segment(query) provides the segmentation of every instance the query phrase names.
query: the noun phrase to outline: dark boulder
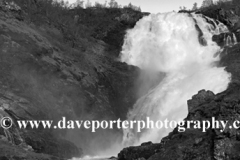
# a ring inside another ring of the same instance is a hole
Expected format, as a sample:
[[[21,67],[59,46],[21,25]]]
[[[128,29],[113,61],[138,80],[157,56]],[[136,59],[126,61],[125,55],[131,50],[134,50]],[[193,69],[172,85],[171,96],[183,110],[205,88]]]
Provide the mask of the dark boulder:
[[[122,150],[118,155],[119,160],[125,160],[142,159],[147,159],[156,153],[160,151],[161,147],[161,144],[149,144],[145,145],[142,145],[138,147],[129,147]]]

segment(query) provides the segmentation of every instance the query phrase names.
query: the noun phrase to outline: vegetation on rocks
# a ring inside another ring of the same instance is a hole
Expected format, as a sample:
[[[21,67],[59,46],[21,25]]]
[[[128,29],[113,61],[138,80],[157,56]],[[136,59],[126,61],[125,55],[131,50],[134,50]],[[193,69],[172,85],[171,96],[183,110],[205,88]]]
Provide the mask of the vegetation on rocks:
[[[71,8],[67,7],[65,3],[59,3],[48,0],[20,0],[10,1],[6,0],[0,2],[0,117],[8,116],[12,118],[15,123],[18,120],[53,120],[56,122],[64,117],[73,120],[93,120],[91,119],[103,120],[125,118],[128,108],[132,107],[138,97],[137,92],[138,88],[135,83],[139,75],[139,69],[116,61],[123,42],[125,31],[133,26],[145,14],[128,8]],[[0,159],[8,159],[10,160],[21,159],[33,160],[38,159],[65,159],[74,157],[78,157],[84,154],[92,154],[97,148],[106,149],[112,141],[116,141],[115,135],[121,136],[121,132],[116,130],[99,130],[96,134],[92,134],[87,130],[78,130],[31,129],[21,130],[14,125],[11,130],[5,130],[0,127]]]

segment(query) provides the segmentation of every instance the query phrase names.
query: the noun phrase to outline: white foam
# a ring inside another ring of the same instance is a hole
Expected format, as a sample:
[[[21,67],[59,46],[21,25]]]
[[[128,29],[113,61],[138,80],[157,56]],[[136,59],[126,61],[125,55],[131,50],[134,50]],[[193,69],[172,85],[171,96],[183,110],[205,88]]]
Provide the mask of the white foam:
[[[215,62],[220,60],[218,54],[221,50],[219,46],[214,42],[212,40],[212,35],[227,31],[227,27],[220,23],[217,25],[215,22],[216,27],[206,22],[206,19],[199,15],[192,15],[181,13],[173,13],[153,14],[145,17],[138,22],[135,27],[127,32],[121,55],[121,61],[133,65],[140,67],[143,70],[148,70],[152,72],[164,72],[166,75],[159,85],[137,101],[133,108],[128,115],[128,120],[137,120],[143,119],[148,116],[155,120],[165,120],[166,118],[170,120],[181,120],[185,118],[188,112],[187,107],[187,100],[189,99],[200,90],[204,89],[213,91],[215,94],[223,91],[227,88],[231,75],[225,71],[223,67],[217,67]],[[128,145],[137,145],[143,142],[149,141],[158,142],[171,131],[170,129],[154,130],[146,130],[140,134],[136,133],[136,130],[129,130],[124,130],[123,144]],[[196,22],[203,33],[203,37],[207,43],[206,47],[199,43],[199,33],[195,27]]]

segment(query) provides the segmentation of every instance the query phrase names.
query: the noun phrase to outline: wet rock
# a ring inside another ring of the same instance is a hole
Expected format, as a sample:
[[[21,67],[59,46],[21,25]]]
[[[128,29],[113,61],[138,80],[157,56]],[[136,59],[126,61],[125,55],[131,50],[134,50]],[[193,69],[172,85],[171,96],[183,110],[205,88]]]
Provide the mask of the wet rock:
[[[234,41],[234,37],[233,33],[222,33],[218,35],[214,35],[212,38],[212,40],[216,42],[218,45],[222,47],[227,46],[227,39],[229,36],[231,41],[230,44],[231,42],[233,46],[235,42],[232,41]]]
[[[150,141],[151,142],[146,142],[141,144],[141,146],[147,146],[152,145],[154,144]]]
[[[195,23],[195,28],[196,28],[199,34],[198,35],[198,39],[200,44],[204,46],[208,45],[207,44],[207,42],[203,36],[203,33],[199,26],[196,24]]]
[[[223,132],[219,132],[220,129],[208,129],[206,133],[202,132],[201,130],[192,128],[188,128],[185,132],[180,132],[176,129],[172,132],[166,137],[167,141],[163,141],[154,148],[151,148],[152,146],[146,146],[145,150],[143,150],[142,146],[136,147],[134,149],[130,148],[127,148],[121,151],[119,155],[123,160],[128,159],[134,159],[141,158],[144,153],[147,154],[146,159],[153,160],[166,159],[171,160],[180,159],[185,160],[202,159],[206,159],[210,160],[214,157],[217,159],[236,159],[240,158],[240,154],[235,154],[235,150],[237,149],[238,142],[235,137],[239,134],[237,130],[233,129],[229,130],[227,129]],[[211,117],[216,117],[217,120],[226,120],[233,119],[238,120],[237,116],[233,114],[236,111],[228,109],[231,106],[226,107],[228,111],[221,109],[217,114],[214,110],[219,110],[223,103],[222,101],[216,102],[216,97],[211,91],[201,91],[190,100],[189,103],[193,108],[190,112],[185,121],[196,120],[207,120],[211,121]],[[156,152],[149,152],[150,148],[152,149],[156,149]],[[238,102],[239,98],[235,99],[231,99],[231,102],[237,100]],[[226,93],[222,93],[222,95],[227,96]],[[225,98],[222,96],[222,100]]]
[[[235,34],[238,41],[239,43],[240,39],[240,34],[239,36],[238,32],[240,28],[240,16],[239,7],[238,5],[234,5],[230,4],[230,7],[225,9],[226,8],[221,8],[221,5],[214,7],[210,9],[203,9],[198,12],[199,13],[219,21],[226,25],[230,31],[230,32]],[[219,36],[214,36],[213,40],[217,42],[221,47],[222,45],[221,41],[222,42],[224,34]],[[226,6],[229,5],[228,3]]]
[[[129,147],[122,150],[118,155],[119,160],[126,160],[139,159],[143,160],[141,159],[147,159],[156,153],[161,149],[161,144],[151,144],[153,143],[149,144],[149,142],[147,145],[143,145],[138,147]]]
[[[108,159],[112,160],[117,160],[118,158],[113,156]]]
[[[193,96],[192,99],[187,102],[188,104],[188,111],[191,112],[195,107],[201,105],[199,104],[205,103],[211,101],[214,97],[214,93],[210,91],[209,91],[202,90],[198,92],[198,94]]]
[[[232,48],[228,49],[228,54],[224,55],[221,60],[222,65],[226,66],[226,70],[232,74],[232,83],[230,83],[228,89],[225,91],[216,95],[210,91],[201,90],[188,101],[189,113],[185,120],[186,121],[198,120],[202,123],[203,120],[211,122],[214,116],[216,121],[228,121],[228,125],[223,132],[223,127],[208,129],[204,132],[200,129],[189,128],[184,132],[179,132],[176,127],[167,137],[163,138],[161,142],[158,145],[157,151],[149,157],[144,157],[149,160],[157,160],[161,159],[174,160],[198,160],[202,159],[207,160],[217,159],[222,160],[236,160],[240,159],[240,155],[238,151],[240,146],[239,139],[240,132],[239,129],[233,129],[233,121],[239,121],[240,112],[238,112],[240,105],[240,100],[239,96],[240,92],[240,81],[239,83],[240,74],[239,70],[240,64],[239,62],[240,58],[239,52],[240,46],[235,44]],[[142,146],[131,148],[126,148],[120,152],[119,157],[124,160],[128,159],[136,159],[141,158],[144,153],[149,153],[151,146],[145,146],[146,150],[142,150]]]

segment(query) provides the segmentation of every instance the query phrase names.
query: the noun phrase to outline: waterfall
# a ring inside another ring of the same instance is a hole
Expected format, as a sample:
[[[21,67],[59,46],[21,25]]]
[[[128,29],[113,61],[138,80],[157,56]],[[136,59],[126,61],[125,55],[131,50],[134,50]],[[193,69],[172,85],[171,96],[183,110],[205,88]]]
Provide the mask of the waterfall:
[[[166,73],[162,81],[145,95],[140,98],[128,113],[128,120],[145,120],[147,116],[156,121],[160,120],[164,121],[165,119],[178,121],[182,120],[186,117],[188,112],[187,107],[187,100],[191,99],[192,95],[203,89],[210,90],[216,93],[222,92],[226,89],[231,78],[231,75],[225,71],[224,67],[218,67],[217,63],[220,59],[219,53],[221,52],[221,48],[216,43],[212,41],[212,36],[218,34],[228,32],[227,26],[219,22],[217,24],[214,20],[204,16],[195,14],[179,13],[171,12],[173,13],[152,14],[140,20],[135,27],[127,32],[121,54],[121,61],[138,67],[145,71],[150,71],[154,73]],[[160,142],[161,138],[167,135],[173,129],[146,129],[139,133],[134,129],[127,129],[123,130],[124,134],[123,141],[124,146],[134,145],[138,145],[143,142],[149,141]],[[204,45],[200,43],[200,39],[204,40]]]
[[[233,43],[234,45],[238,43],[237,40],[236,36],[233,32]]]
[[[233,33],[230,34],[232,35],[226,34],[228,35],[224,35],[224,45],[227,46],[232,47],[232,46],[237,44],[238,43],[237,40],[236,35]]]
[[[232,39],[230,35],[228,35],[225,42],[225,46],[231,46],[232,42]]]

